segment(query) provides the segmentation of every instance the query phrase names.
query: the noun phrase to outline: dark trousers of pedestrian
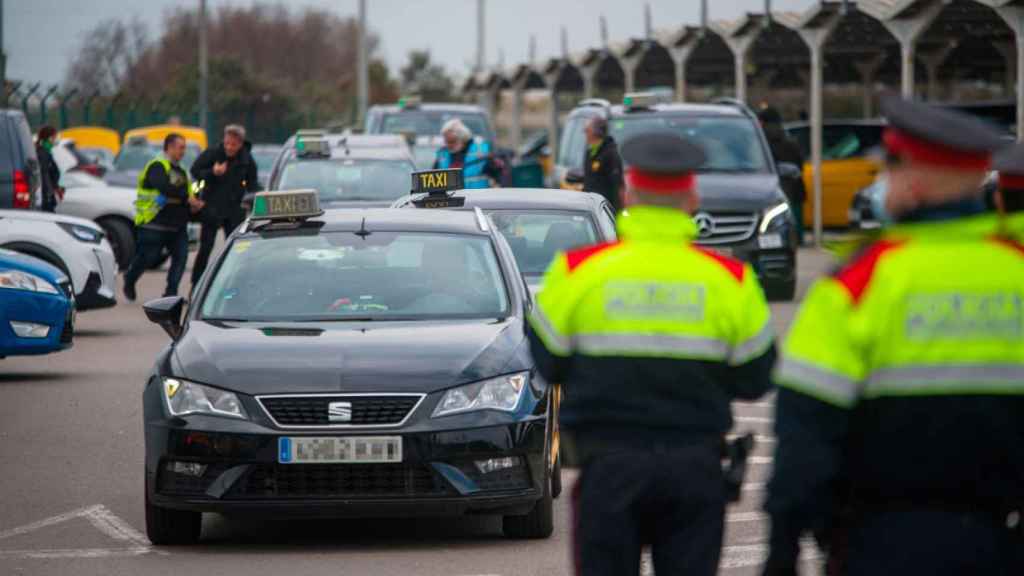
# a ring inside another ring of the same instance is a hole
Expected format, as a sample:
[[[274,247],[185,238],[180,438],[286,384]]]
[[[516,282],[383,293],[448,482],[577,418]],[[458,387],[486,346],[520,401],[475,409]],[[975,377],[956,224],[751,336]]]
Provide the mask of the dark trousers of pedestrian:
[[[970,514],[939,510],[917,510],[871,513],[854,522],[849,537],[848,576],[857,576],[891,574],[905,576],[966,576],[970,575],[1005,576],[1024,574],[1024,535],[1018,523],[1013,532],[1008,528],[1006,519],[998,515]]]
[[[170,252],[170,267],[167,274],[167,283],[163,296],[170,296],[177,295],[179,285],[185,271],[188,254],[188,237],[187,230],[184,226],[177,230],[165,230],[142,227],[137,229],[136,252],[125,275],[125,285],[133,288],[144,271],[156,265],[160,260],[164,247]]]
[[[643,546],[651,546],[654,571],[659,575],[713,575],[717,573],[723,537],[725,494],[719,449],[702,445],[683,447],[651,447],[596,456],[586,461],[573,494],[575,563],[577,576],[637,576],[640,572],[640,558]]]
[[[199,248],[193,264],[191,276],[191,283],[193,287],[198,283],[207,266],[215,244],[218,230],[223,230],[226,239],[241,223],[243,219],[234,217],[224,218],[218,217],[214,218],[207,218],[202,221]]]

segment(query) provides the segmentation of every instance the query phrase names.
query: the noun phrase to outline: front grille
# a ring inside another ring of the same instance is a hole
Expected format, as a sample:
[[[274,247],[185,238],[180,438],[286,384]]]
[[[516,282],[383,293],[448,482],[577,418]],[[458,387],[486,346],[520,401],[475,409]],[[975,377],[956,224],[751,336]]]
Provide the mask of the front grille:
[[[281,427],[356,426],[394,426],[403,422],[422,398],[422,395],[369,395],[365,396],[345,395],[329,396],[289,396],[259,397],[258,400],[274,421]],[[329,416],[328,405],[336,402],[347,402],[351,404],[351,418],[347,420],[331,420]]]
[[[697,240],[697,244],[713,245],[737,243],[745,241],[754,235],[758,222],[758,213],[738,213],[716,212],[714,213],[699,213],[694,217],[699,223],[701,216],[709,217],[711,226],[703,230]]]
[[[74,334],[73,317],[70,313],[65,320],[63,329],[60,335],[60,344],[68,344],[72,343]]]
[[[441,496],[452,494],[450,487],[429,468],[423,465],[387,464],[303,464],[283,465],[266,464],[253,466],[245,478],[241,479],[227,495],[231,498],[333,498],[337,497],[352,498]]]

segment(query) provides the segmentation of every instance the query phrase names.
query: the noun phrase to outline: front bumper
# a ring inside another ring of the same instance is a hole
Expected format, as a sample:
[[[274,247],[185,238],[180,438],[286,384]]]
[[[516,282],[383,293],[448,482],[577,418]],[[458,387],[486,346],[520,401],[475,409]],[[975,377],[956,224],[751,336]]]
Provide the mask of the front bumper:
[[[327,430],[295,432],[257,422],[202,416],[148,419],[146,423],[146,490],[152,504],[166,508],[232,514],[268,513],[293,517],[354,517],[453,516],[475,514],[523,515],[542,497],[542,483],[548,481],[545,462],[547,417],[533,415],[502,425],[424,430],[423,423],[396,430],[352,431]],[[403,462],[392,464],[278,464],[278,438],[285,436],[356,436],[402,436]],[[519,466],[483,475],[474,464],[478,460],[518,456]],[[201,476],[187,476],[169,471],[169,461],[203,463],[207,467]],[[154,406],[147,397],[147,413],[163,407]]]
[[[0,291],[0,356],[29,355],[45,354],[70,348],[73,342],[75,307],[74,300],[64,296],[6,289]],[[31,338],[19,337],[12,328],[11,321],[44,324],[50,328],[45,338]]]

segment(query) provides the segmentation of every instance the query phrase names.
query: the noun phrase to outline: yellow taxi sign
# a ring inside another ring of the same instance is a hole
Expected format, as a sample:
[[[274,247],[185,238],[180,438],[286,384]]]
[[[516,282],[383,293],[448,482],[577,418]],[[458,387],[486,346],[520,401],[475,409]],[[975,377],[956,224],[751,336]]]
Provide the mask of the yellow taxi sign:
[[[324,211],[320,208],[317,190],[307,189],[309,190],[294,190],[257,193],[254,198],[251,216],[252,220],[293,220],[313,217],[322,215]]]
[[[464,188],[462,169],[442,169],[438,170],[431,170],[412,172],[412,193],[443,194],[450,191],[459,190]]]

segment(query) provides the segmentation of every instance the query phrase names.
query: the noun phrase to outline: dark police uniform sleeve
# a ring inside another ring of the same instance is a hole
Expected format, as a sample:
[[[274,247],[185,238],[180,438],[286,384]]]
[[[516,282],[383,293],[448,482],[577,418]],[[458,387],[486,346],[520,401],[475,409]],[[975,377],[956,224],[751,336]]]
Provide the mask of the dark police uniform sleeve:
[[[145,180],[145,187],[157,190],[167,198],[172,198],[184,201],[188,195],[187,186],[175,185],[171,183],[170,174],[166,171],[161,163],[155,162],[150,165],[146,173]]]

